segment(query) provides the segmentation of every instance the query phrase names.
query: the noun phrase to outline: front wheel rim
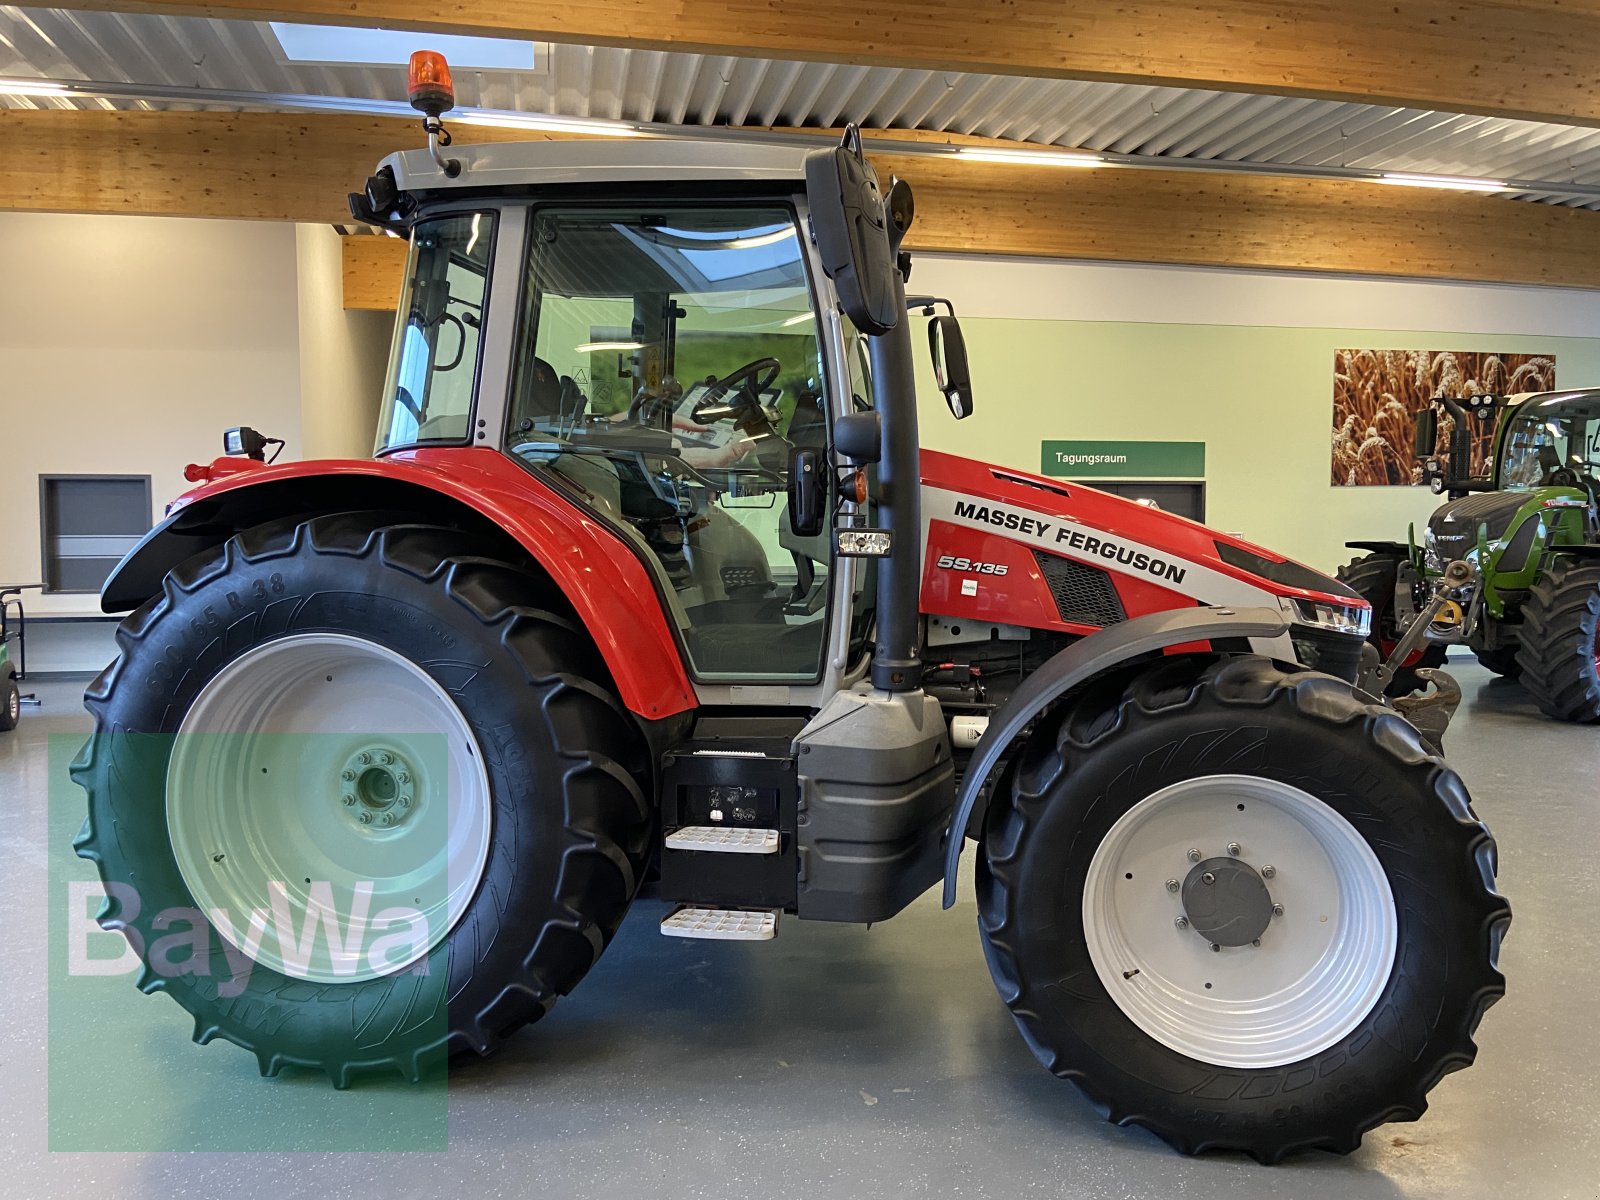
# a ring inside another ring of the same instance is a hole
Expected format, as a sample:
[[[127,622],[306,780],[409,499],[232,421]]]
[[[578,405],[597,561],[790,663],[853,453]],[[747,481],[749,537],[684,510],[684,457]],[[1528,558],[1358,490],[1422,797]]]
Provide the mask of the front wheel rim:
[[[1086,947],[1102,984],[1126,1017],[1157,1042],[1192,1059],[1224,1067],[1270,1068],[1304,1060],[1343,1040],[1372,1012],[1391,977],[1398,939],[1396,908],[1387,875],[1365,838],[1334,809],[1301,788],[1259,776],[1215,775],[1181,781],[1140,800],[1111,827],[1093,856],[1084,880],[1082,915]],[[1221,945],[1200,929],[1215,917],[1191,920],[1185,902],[1205,873],[1221,884],[1230,871],[1239,882],[1244,943]]]
[[[397,973],[419,962],[448,937],[476,893],[488,862],[491,827],[490,787],[481,751],[461,709],[436,681],[410,660],[371,640],[344,634],[296,634],[256,646],[229,664],[203,687],[180,724],[167,770],[166,817],[174,858],[198,909],[223,938],[258,965],[294,977],[325,983],[359,982]]]

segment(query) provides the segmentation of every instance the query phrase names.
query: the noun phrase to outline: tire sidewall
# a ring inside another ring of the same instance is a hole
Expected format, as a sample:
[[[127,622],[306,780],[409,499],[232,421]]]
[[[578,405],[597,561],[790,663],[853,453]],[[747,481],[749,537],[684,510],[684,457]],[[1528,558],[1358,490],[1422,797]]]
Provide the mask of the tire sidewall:
[[[114,743],[93,757],[101,777],[88,783],[97,826],[116,829],[115,843],[100,855],[105,878],[134,890],[138,910],[124,906],[125,928],[148,968],[140,986],[165,989],[197,1018],[197,1034],[207,1040],[219,1032],[250,1048],[288,1031],[295,1055],[310,1060],[390,1059],[444,1042],[447,1005],[461,1004],[476,1012],[495,998],[473,993],[474,978],[498,988],[520,963],[508,960],[485,972],[476,970],[490,956],[520,958],[526,947],[499,934],[502,926],[538,929],[552,908],[550,881],[559,873],[565,840],[560,811],[516,800],[537,797],[539,780],[555,778],[563,770],[545,722],[530,718],[529,680],[508,654],[499,653],[485,624],[436,586],[376,558],[311,550],[303,539],[291,554],[254,561],[233,554],[226,570],[175,598],[124,651],[105,721]],[[199,914],[171,850],[164,790],[174,736],[201,688],[245,651],[282,637],[315,632],[345,633],[373,642],[419,665],[455,700],[476,738],[489,783],[491,839],[479,887],[450,934],[413,968],[370,981],[325,984],[289,977],[256,964],[242,981],[213,928],[205,958],[168,955],[165,965],[150,958],[154,944]]]
[[[1369,752],[1367,740],[1296,715],[1284,696],[1244,718],[1197,702],[1184,712],[1150,715],[1134,709],[1089,752],[1066,750],[1066,770],[1033,798],[1016,800],[1029,820],[1008,896],[1014,953],[1033,982],[1031,1001],[1060,1053],[1051,1069],[1101,1081],[1135,1113],[1217,1129],[1248,1142],[1257,1131],[1291,1138],[1355,1121],[1361,1129],[1384,1117],[1340,1110],[1373,1095],[1409,1096],[1416,1051],[1431,1032],[1416,1014],[1450,1015],[1448,952],[1472,932],[1454,927],[1461,919],[1435,899],[1455,889],[1437,854],[1437,826],[1420,807],[1395,803],[1417,792],[1399,764]],[[1394,894],[1398,931],[1396,960],[1379,1000],[1350,1034],[1318,1054],[1285,1066],[1247,1069],[1206,1065],[1163,1046],[1137,1027],[1107,994],[1082,936],[1084,883],[1090,861],[1113,824],[1137,802],[1167,785],[1209,774],[1251,774],[1300,788],[1327,804],[1360,831],[1382,865]],[[1018,777],[1023,793],[1030,785],[1026,764]]]

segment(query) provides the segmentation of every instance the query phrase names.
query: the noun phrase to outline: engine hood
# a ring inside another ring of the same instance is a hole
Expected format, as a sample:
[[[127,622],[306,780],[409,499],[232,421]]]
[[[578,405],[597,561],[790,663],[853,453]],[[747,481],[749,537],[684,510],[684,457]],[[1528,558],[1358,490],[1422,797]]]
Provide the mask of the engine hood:
[[[938,452],[924,451],[921,457],[926,558],[924,583],[937,585],[939,560],[949,557],[959,562],[1004,557],[1037,565],[1041,578],[1055,590],[1056,557],[1063,558],[1087,587],[1087,578],[1072,562],[1106,576],[1128,617],[1156,608],[1187,604],[1276,607],[1278,598],[1287,597],[1359,609],[1367,606],[1357,593],[1335,579],[1295,561],[1183,517],[1084,486]],[[951,543],[974,550],[945,553]],[[925,585],[925,600],[939,602]],[[974,582],[965,583],[970,598]]]
[[[1534,497],[1529,492],[1488,492],[1469,495],[1442,505],[1429,518],[1428,527],[1434,545],[1443,561],[1460,558],[1476,547],[1479,529],[1486,526],[1488,539],[1492,543],[1504,537],[1519,510]]]

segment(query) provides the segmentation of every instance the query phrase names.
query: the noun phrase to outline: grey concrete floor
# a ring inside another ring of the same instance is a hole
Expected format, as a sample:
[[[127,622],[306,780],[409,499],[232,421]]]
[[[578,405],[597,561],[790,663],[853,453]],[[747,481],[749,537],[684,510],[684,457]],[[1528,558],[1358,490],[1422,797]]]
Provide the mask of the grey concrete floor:
[[[777,942],[753,945],[682,942],[658,936],[659,902],[640,902],[611,950],[577,992],[494,1060],[454,1072],[447,1091],[449,1150],[412,1153],[73,1153],[49,1150],[45,1101],[50,1045],[98,1050],[107,1126],[167,1129],[183,1145],[185,1122],[216,1120],[378,1123],[407,1103],[398,1089],[332,1090],[308,1074],[259,1081],[251,1058],[229,1045],[191,1046],[188,1019],[167,997],[140,997],[127,981],[104,1013],[46,1023],[46,903],[70,860],[71,829],[77,796],[49,780],[46,737],[87,729],[74,684],[40,684],[43,709],[28,711],[18,733],[0,736],[0,912],[11,914],[0,959],[0,1196],[324,1196],[979,1197],[1436,1197],[1547,1200],[1600,1197],[1600,998],[1596,927],[1600,919],[1600,729],[1562,726],[1539,718],[1519,687],[1458,663],[1466,698],[1449,750],[1501,844],[1501,883],[1516,911],[1503,959],[1510,993],[1484,1020],[1478,1064],[1443,1081],[1421,1123],[1381,1127],[1353,1157],[1310,1155],[1270,1169],[1230,1155],[1182,1159],[1146,1133],[1106,1126],[1072,1088],[1037,1067],[995,995],[981,957],[967,879],[959,908],[943,913],[931,892],[894,920],[869,930],[786,923]]]

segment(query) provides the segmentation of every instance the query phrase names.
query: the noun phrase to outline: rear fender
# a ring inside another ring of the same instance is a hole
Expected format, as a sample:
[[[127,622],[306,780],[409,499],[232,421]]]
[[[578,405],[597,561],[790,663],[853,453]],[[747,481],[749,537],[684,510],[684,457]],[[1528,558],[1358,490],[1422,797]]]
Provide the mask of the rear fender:
[[[133,609],[160,591],[166,572],[192,556],[210,550],[243,529],[281,518],[306,518],[331,512],[380,510],[416,520],[446,523],[502,542],[510,552],[519,549],[540,564],[558,586],[600,650],[627,708],[650,721],[691,710],[697,702],[652,578],[641,560],[619,537],[582,508],[514,462],[488,448],[441,448],[406,452],[377,460],[328,460],[296,463],[235,473],[194,490],[126,555],[105,583],[101,608],[110,614]]]
[[[963,777],[947,832],[943,903],[947,909],[955,903],[959,859],[968,830],[983,821],[990,798],[988,786],[1000,761],[1027,728],[1065,696],[1090,679],[1141,657],[1188,643],[1208,643],[1236,639],[1277,638],[1288,631],[1282,614],[1265,608],[1231,609],[1216,607],[1197,607],[1154,613],[1129,620],[1083,638],[1063,649],[1025,680],[995,714],[974,751]]]

